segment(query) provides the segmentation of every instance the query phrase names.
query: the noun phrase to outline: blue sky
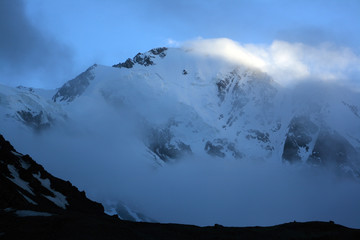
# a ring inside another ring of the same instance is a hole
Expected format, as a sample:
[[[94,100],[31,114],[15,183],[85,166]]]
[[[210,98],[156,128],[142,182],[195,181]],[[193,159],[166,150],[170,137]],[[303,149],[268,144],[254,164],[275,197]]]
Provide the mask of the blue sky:
[[[299,42],[315,46],[323,42],[330,42],[340,46],[350,47],[356,53],[360,53],[360,1],[354,0],[305,0],[279,1],[259,0],[187,0],[179,1],[157,0],[148,1],[144,0],[121,1],[109,0],[33,0],[29,1],[17,0],[3,0],[0,4],[1,21],[0,28],[1,35],[11,36],[0,40],[0,71],[4,77],[0,82],[12,85],[34,85],[39,87],[54,88],[72,78],[95,62],[101,64],[110,65],[123,61],[139,52],[143,52],[155,47],[170,46],[170,42],[181,42],[198,38],[229,38],[240,43],[269,44],[275,40],[281,40],[289,42]],[[9,31],[16,32],[9,35]],[[16,55],[10,57],[12,52]]]

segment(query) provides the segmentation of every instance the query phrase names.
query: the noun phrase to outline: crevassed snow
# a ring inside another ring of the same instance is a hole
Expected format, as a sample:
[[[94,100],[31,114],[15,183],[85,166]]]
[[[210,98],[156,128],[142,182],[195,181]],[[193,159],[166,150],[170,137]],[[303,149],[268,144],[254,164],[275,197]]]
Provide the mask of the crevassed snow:
[[[33,174],[33,176],[41,182],[41,184],[55,195],[55,197],[48,196],[44,195],[44,196],[58,206],[64,209],[66,209],[66,205],[68,205],[68,203],[65,196],[61,193],[52,189],[50,185],[51,185],[50,180],[48,179],[43,179],[40,177],[40,173],[36,174]]]
[[[20,178],[20,177],[16,168],[14,165],[9,164],[8,166],[7,166],[13,177],[13,178],[8,177],[9,181],[10,180],[17,185],[26,191],[33,195],[35,195],[32,190],[30,186],[29,187],[29,183]]]

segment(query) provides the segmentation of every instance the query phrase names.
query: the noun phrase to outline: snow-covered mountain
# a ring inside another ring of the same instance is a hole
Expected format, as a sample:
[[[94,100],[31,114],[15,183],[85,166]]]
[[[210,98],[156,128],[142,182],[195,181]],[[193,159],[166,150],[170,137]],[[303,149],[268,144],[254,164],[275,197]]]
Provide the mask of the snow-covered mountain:
[[[359,178],[360,172],[360,93],[328,83],[314,82],[306,82],[290,87],[284,87],[266,73],[254,68],[229,62],[199,53],[195,50],[171,48],[157,48],[145,53],[137,54],[134,58],[110,67],[95,64],[79,75],[56,90],[44,90],[21,87],[13,88],[0,85],[0,113],[3,122],[17,122],[21,125],[40,131],[47,131],[53,127],[64,129],[75,123],[94,131],[99,127],[98,123],[107,123],[119,135],[136,149],[131,158],[140,159],[156,167],[180,161],[188,157],[230,159],[241,161],[269,161],[328,168],[339,174]],[[12,135],[10,125],[2,124],[0,131]],[[117,143],[123,147],[125,143]]]
[[[134,58],[110,67],[95,64],[75,78],[67,82],[54,92],[21,87],[15,89],[1,86],[1,101],[2,113],[8,118],[14,118],[36,129],[48,127],[56,121],[64,121],[66,117],[73,118],[72,113],[83,107],[86,98],[105,102],[119,111],[124,111],[135,116],[144,127],[143,143],[151,152],[157,161],[170,161],[187,154],[205,152],[210,155],[222,158],[229,157],[251,159],[263,159],[274,158],[279,161],[292,162],[305,162],[316,165],[335,165],[343,168],[355,175],[359,174],[360,124],[360,94],[344,90],[340,90],[325,84],[304,84],[292,89],[285,89],[274,81],[270,76],[256,69],[236,65],[180,49],[157,48],[142,54],[137,54]]]
[[[36,89],[20,86],[13,88],[4,85],[0,85],[0,110],[2,117],[2,121],[10,122],[11,124],[14,120],[20,122],[27,126],[36,130],[46,129],[58,121],[64,121],[66,118],[66,114],[59,105],[58,106],[48,99],[54,94],[55,90],[48,90]]]

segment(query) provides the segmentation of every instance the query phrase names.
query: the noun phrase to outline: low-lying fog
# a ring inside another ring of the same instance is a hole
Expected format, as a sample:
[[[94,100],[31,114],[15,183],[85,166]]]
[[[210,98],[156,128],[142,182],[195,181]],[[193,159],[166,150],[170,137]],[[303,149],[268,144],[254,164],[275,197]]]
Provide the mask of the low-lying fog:
[[[36,134],[21,130],[16,134],[5,131],[4,136],[12,142],[19,152],[29,154],[55,176],[69,180],[81,190],[85,190],[89,197],[103,203],[121,201],[133,209],[161,222],[166,222],[205,225],[212,225],[216,223],[228,226],[267,226],[292,221],[311,221],[316,220],[327,221],[331,220],[349,227],[360,227],[360,181],[336,176],[333,172],[308,166],[283,164],[279,156],[262,161],[254,161],[250,159],[239,160],[215,158],[206,155],[188,157],[159,167],[147,153],[145,146],[137,139],[136,121],[129,121],[111,109],[102,106],[95,113],[80,112],[78,119],[65,126],[59,126]]]

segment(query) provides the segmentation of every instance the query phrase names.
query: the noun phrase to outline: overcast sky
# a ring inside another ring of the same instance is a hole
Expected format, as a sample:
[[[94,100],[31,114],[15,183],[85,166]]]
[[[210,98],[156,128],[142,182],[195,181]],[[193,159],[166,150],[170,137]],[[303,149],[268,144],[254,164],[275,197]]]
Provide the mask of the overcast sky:
[[[49,88],[55,88],[74,77],[93,63],[112,65],[133,56],[139,52],[143,52],[155,47],[166,46],[175,46],[182,42],[198,38],[229,38],[239,43],[270,44],[275,40],[281,40],[289,42],[299,42],[314,46],[323,42],[328,42],[351,48],[356,54],[360,53],[360,0],[280,0],[276,1],[264,0],[184,0],[180,1],[158,0],[134,0],[130,1],[114,0],[33,0],[29,1],[19,0],[1,0],[0,8],[0,83],[16,86],[20,84]]]

